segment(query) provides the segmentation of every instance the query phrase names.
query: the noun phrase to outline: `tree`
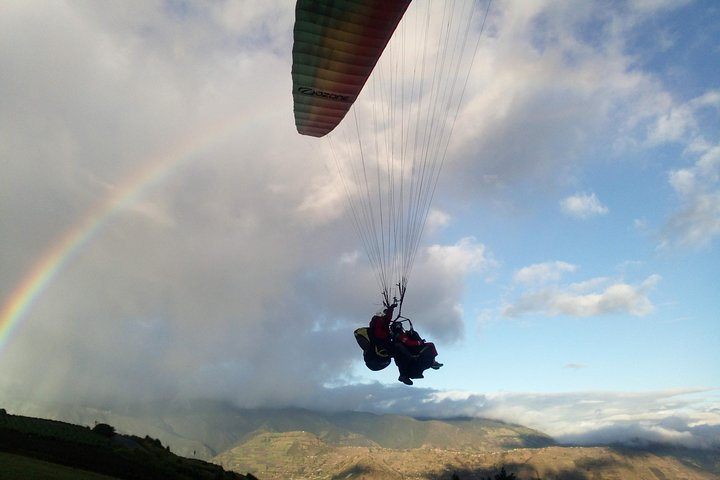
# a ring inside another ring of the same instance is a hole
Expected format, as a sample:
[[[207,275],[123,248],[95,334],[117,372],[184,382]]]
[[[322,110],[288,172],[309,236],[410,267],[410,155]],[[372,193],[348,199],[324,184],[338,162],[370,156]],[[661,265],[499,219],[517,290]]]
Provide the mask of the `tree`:
[[[115,428],[108,424],[102,423],[98,423],[93,427],[92,431],[104,437],[111,438],[115,435]]]

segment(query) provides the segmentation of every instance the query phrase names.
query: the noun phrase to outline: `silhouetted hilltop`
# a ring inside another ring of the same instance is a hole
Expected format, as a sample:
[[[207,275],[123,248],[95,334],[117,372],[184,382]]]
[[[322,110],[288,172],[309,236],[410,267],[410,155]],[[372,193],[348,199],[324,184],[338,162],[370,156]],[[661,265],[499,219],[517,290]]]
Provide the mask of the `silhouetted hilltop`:
[[[62,478],[91,479],[110,478],[140,480],[168,479],[249,480],[256,477],[226,471],[220,466],[199,460],[183,458],[174,454],[157,439],[117,434],[111,425],[100,423],[91,428],[58,421],[9,414],[0,408],[0,479],[37,478]]]

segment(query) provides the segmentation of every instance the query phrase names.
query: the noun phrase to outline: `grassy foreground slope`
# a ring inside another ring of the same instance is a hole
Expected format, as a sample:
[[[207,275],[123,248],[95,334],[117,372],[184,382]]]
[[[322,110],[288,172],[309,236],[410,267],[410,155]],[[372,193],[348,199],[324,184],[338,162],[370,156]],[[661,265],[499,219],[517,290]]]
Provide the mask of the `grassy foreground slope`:
[[[15,480],[22,479],[45,480],[112,480],[118,478],[84,470],[66,466],[20,455],[17,455],[4,452],[0,452],[0,480]]]
[[[221,466],[199,460],[189,459],[177,456],[155,439],[114,434],[114,427],[104,424],[96,425],[94,429],[62,422],[7,414],[4,410],[0,410],[0,478],[17,479],[65,479],[97,480],[109,478],[141,480],[169,479],[218,480],[222,479],[233,480],[251,479],[255,477],[225,471]]]

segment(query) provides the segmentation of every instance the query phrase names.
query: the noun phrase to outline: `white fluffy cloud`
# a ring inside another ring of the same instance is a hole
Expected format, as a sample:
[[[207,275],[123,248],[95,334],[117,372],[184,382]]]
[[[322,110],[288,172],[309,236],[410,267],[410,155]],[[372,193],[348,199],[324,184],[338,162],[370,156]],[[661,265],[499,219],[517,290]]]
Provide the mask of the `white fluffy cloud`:
[[[577,268],[577,266],[561,261],[554,261],[552,262],[546,262],[538,264],[534,264],[520,269],[514,275],[514,281],[519,283],[532,284],[545,284],[559,281],[563,273],[568,272],[574,272]]]
[[[478,272],[496,265],[492,257],[488,252],[486,246],[477,242],[477,240],[471,237],[467,237],[462,239],[454,245],[433,245],[428,248],[429,261],[441,268],[461,275],[473,272]]]
[[[523,293],[515,300],[505,306],[502,310],[502,315],[512,318],[530,314],[539,314],[551,316],[559,316],[584,317],[611,314],[629,314],[637,316],[644,316],[654,311],[654,306],[648,296],[648,290],[660,280],[659,275],[652,275],[639,284],[633,285],[621,281],[612,283],[606,278],[593,279],[578,283],[561,286],[562,285],[541,286]]]
[[[451,216],[447,213],[439,209],[431,208],[428,213],[426,228],[427,232],[430,234],[439,230],[445,227],[449,224],[451,220]]]
[[[562,200],[560,204],[562,211],[567,215],[582,219],[586,219],[598,215],[604,215],[608,213],[608,208],[600,202],[595,193],[578,193]]]
[[[381,413],[398,413],[429,417],[440,410],[447,417],[465,416],[491,418],[536,428],[562,442],[591,445],[616,443],[641,444],[648,442],[669,444],[697,448],[718,448],[720,444],[720,413],[717,390],[687,388],[644,392],[603,392],[597,391],[550,393],[531,392],[476,393],[465,391],[440,391],[418,388],[410,390],[399,387],[380,388],[374,384],[347,387],[331,391],[316,405],[328,408],[340,397],[343,404],[357,410]]]
[[[579,444],[597,444],[621,442],[633,444],[645,442],[673,444],[696,448],[717,448],[720,428],[720,417],[713,404],[693,398],[698,390],[691,389],[636,393],[592,392],[538,395],[534,394],[506,394],[490,395],[484,403],[484,413],[490,417],[507,419],[525,425],[531,425],[547,432],[560,441]]]

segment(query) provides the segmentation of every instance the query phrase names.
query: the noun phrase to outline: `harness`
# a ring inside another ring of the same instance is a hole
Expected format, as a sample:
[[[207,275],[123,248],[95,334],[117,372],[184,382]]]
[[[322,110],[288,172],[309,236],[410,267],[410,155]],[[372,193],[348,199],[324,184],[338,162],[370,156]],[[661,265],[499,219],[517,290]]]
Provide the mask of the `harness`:
[[[354,330],[354,335],[357,342],[363,351],[363,357],[367,367],[371,370],[376,371],[381,370],[388,366],[391,362],[391,356],[388,350],[375,344],[375,343],[371,338],[369,327],[362,327]]]
[[[370,326],[357,328],[354,332],[355,339],[360,347],[363,351],[363,357],[367,367],[371,370],[376,371],[386,368],[391,362],[393,356],[390,347],[395,342],[396,336],[395,331],[395,326],[404,322],[409,322],[409,331],[414,332],[411,319],[401,316],[402,304],[404,298],[405,290],[404,285],[398,284],[400,291],[400,299],[393,298],[393,303],[399,307],[397,316],[389,324],[390,335],[387,340],[380,340],[374,337],[372,331],[374,327],[374,319],[370,321]],[[383,301],[385,308],[392,308],[387,292],[383,292]]]

